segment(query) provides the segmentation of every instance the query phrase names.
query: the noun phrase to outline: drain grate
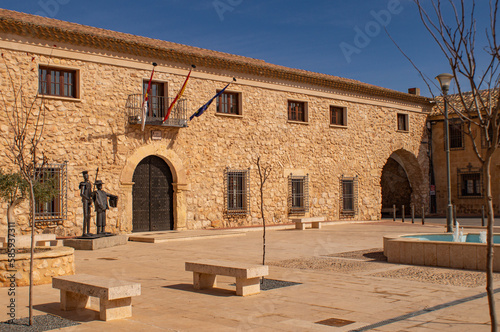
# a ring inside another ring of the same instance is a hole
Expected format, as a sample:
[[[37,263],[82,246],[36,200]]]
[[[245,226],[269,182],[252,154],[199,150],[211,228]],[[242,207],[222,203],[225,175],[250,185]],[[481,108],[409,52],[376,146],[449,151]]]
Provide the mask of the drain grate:
[[[320,324],[333,327],[341,327],[354,323],[354,321],[347,320],[335,318],[331,318],[329,319],[328,319],[316,322],[316,324]]]
[[[118,258],[110,258],[106,257],[97,258],[100,260],[118,260]]]

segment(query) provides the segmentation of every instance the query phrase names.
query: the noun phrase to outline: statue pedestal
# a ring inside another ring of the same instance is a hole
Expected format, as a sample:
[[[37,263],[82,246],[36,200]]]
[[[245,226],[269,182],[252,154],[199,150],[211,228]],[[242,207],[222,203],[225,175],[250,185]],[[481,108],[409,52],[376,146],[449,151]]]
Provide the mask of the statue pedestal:
[[[102,236],[99,234],[87,237],[82,237],[71,239],[64,239],[64,246],[71,247],[77,250],[96,250],[115,246],[124,245],[128,242],[128,235],[113,235],[108,233],[106,236]]]

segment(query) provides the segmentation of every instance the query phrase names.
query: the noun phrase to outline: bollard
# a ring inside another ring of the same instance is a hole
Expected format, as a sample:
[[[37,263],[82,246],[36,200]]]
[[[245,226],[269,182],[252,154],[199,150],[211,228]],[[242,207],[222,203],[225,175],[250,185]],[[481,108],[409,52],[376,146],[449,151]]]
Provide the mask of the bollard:
[[[403,204],[402,206],[402,221],[404,224],[405,220],[405,208]]]
[[[415,211],[414,210],[414,206],[412,203],[411,208],[412,225],[413,224],[414,224]]]
[[[393,221],[396,221],[396,205],[393,205]]]
[[[481,224],[484,228],[485,224],[485,215],[484,204],[482,207],[482,219]]]
[[[425,209],[423,205],[422,207],[422,225],[424,225],[425,221]]]

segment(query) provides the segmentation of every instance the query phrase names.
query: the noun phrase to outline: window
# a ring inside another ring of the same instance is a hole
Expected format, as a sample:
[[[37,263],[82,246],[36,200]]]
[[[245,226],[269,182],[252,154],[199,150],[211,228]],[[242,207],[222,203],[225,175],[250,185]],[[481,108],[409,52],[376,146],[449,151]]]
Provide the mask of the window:
[[[341,107],[331,106],[330,107],[330,125],[346,126],[347,125],[346,116],[346,109]]]
[[[288,101],[288,120],[291,121],[295,121],[306,122],[306,104],[305,102],[293,101]]]
[[[343,216],[355,215],[357,212],[357,205],[358,177],[346,177],[342,176],[340,183],[341,188],[340,209],[340,215]]]
[[[481,173],[480,168],[474,168],[470,163],[467,168],[461,169],[457,169],[458,178],[459,184],[459,197],[463,198],[472,197],[482,197]]]
[[[397,121],[398,131],[408,131],[408,115],[406,114],[397,114]]]
[[[240,94],[232,92],[225,92],[217,97],[217,113],[239,115],[241,115],[240,104]]]
[[[289,179],[289,214],[301,214],[305,213],[309,211],[309,205],[308,182],[308,175],[304,176],[295,176],[292,174],[290,174]]]
[[[459,149],[464,147],[463,144],[463,123],[459,120],[453,120],[449,122],[449,138],[450,148],[452,148]]]
[[[151,86],[148,97],[147,105],[148,113],[147,117],[157,118],[163,120],[166,114],[165,113],[168,107],[168,102],[166,98],[166,94],[165,83],[152,81]],[[148,88],[149,80],[143,80],[143,98],[146,93]]]
[[[250,193],[249,182],[249,170],[232,170],[226,169],[225,176],[225,189],[226,213],[228,214],[235,215],[239,214],[244,215],[248,214],[250,205],[249,202]]]
[[[39,67],[39,93],[43,95],[61,96],[62,97],[77,98],[77,89],[76,82],[77,72],[74,70],[69,70],[57,68],[43,67]]]
[[[57,224],[60,224],[67,219],[67,188],[68,184],[67,179],[67,163],[62,164],[51,164],[36,168],[36,176],[40,182],[50,182],[58,191],[56,197],[47,202],[35,202],[35,226],[45,226]]]

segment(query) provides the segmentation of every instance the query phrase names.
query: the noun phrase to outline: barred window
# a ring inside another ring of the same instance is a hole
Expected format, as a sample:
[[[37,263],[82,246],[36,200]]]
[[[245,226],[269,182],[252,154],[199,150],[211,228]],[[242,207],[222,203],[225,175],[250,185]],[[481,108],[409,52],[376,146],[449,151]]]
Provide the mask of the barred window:
[[[56,225],[60,224],[67,219],[67,189],[68,185],[67,174],[67,163],[62,164],[48,164],[36,168],[36,176],[40,182],[52,182],[58,191],[58,194],[49,202],[35,202],[35,226],[41,226]]]
[[[249,213],[250,204],[249,201],[250,196],[249,179],[249,170],[232,170],[226,169],[225,176],[225,205],[227,214],[240,214],[244,215]]]
[[[340,207],[341,207],[340,211],[340,215],[354,215],[357,213],[358,201],[357,203],[358,195],[358,177],[344,177],[343,175],[340,181],[341,190]]]
[[[77,83],[76,85],[77,71],[75,70],[70,70],[58,68],[44,67],[39,67],[39,93],[43,95],[49,95],[67,97],[73,98],[77,98]]]
[[[309,200],[308,179],[308,175],[304,176],[295,176],[292,174],[290,174],[289,179],[289,214],[300,214],[305,213],[309,211]]]
[[[475,198],[482,197],[482,185],[481,168],[474,168],[470,163],[467,168],[457,169],[458,178],[459,184],[459,197],[464,198]]]

